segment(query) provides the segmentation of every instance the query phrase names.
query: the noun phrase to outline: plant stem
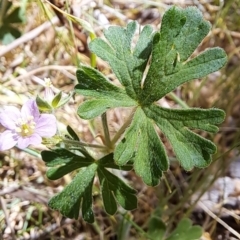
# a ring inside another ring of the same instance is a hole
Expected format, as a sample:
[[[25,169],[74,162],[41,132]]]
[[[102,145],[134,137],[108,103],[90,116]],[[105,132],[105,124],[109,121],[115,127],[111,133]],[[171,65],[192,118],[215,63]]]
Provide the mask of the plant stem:
[[[115,135],[112,140],[112,145],[114,145],[118,140],[124,132],[126,129],[130,124],[132,120],[134,113],[136,110],[136,108],[134,108],[134,109],[129,116],[126,121],[118,131]]]
[[[130,218],[129,218],[127,214],[126,214],[123,216],[125,220],[131,224],[142,236],[146,237],[146,239],[151,239],[149,235],[139,226]]]
[[[168,181],[167,180],[164,174],[163,175],[163,179],[166,185],[169,192],[170,193],[172,193],[172,191]]]
[[[37,151],[29,148],[21,149],[17,147],[19,149],[33,156],[41,159],[41,154]]]
[[[62,141],[63,143],[72,144],[76,146],[76,145],[82,147],[86,147],[97,148],[101,148],[103,149],[107,147],[101,145],[95,144],[86,143],[81,141],[82,142],[78,141],[77,141],[69,139],[63,139]]]
[[[104,141],[106,146],[111,149],[112,147],[112,145],[110,137],[108,125],[107,116],[106,112],[102,114],[101,117],[103,127],[104,133]]]
[[[175,93],[171,92],[170,91],[169,95],[172,99],[173,100],[177,103],[182,107],[186,109],[190,108],[189,107],[186,103],[179,98]]]

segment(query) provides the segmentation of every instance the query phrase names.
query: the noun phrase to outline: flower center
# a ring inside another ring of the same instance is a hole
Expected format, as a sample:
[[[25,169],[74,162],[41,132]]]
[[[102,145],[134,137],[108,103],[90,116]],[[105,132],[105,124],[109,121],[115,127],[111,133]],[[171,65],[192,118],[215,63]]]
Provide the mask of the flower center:
[[[23,137],[27,137],[31,136],[34,132],[36,124],[34,121],[34,117],[33,116],[29,116],[25,119],[22,118],[17,120],[15,131],[21,136]]]

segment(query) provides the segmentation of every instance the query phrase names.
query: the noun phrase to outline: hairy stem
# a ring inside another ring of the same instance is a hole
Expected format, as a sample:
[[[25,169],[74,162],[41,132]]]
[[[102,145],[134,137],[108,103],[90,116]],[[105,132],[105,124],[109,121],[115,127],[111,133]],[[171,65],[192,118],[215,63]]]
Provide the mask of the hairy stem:
[[[106,147],[101,145],[95,144],[86,143],[81,141],[82,142],[70,139],[65,139],[67,138],[63,139],[62,138],[62,142],[67,144],[71,144],[75,146],[86,147],[96,148],[100,148],[105,149]]]
[[[189,107],[186,103],[179,98],[175,93],[171,92],[170,91],[169,95],[172,99],[173,100],[177,103],[182,107],[185,109],[188,109]]]
[[[112,147],[112,145],[109,132],[107,117],[107,114],[105,113],[104,112],[101,116],[102,123],[104,132],[104,142],[107,147],[111,149]]]
[[[129,116],[126,121],[118,131],[115,135],[112,140],[112,145],[114,145],[125,131],[126,129],[130,124],[134,115],[134,113],[136,110],[136,109],[135,107]]]

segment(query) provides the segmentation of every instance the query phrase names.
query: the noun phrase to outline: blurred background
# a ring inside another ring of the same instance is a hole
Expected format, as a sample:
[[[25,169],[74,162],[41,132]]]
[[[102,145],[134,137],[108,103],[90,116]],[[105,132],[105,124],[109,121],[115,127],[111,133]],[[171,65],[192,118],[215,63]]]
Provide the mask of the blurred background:
[[[84,20],[91,25],[97,36],[103,36],[103,30],[110,25],[125,26],[130,20],[137,20],[140,25],[151,24],[155,30],[159,30],[164,12],[173,4],[181,7],[196,6],[202,13],[205,19],[211,22],[213,28],[195,52],[200,52],[206,48],[218,46],[223,48],[228,56],[228,62],[224,68],[201,79],[197,79],[181,86],[173,93],[188,106],[206,108],[215,107],[223,109],[226,113],[226,118],[218,133],[214,135],[200,133],[205,137],[212,140],[218,146],[218,152],[214,155],[212,164],[207,169],[194,169],[190,172],[184,171],[176,160],[171,148],[166,141],[166,146],[171,162],[171,167],[158,187],[147,187],[132,171],[124,175],[130,185],[137,189],[139,198],[138,209],[128,213],[120,209],[115,216],[108,216],[104,211],[97,182],[94,191],[94,209],[96,220],[93,225],[87,224],[80,218],[76,220],[67,219],[57,212],[48,208],[47,203],[51,196],[62,190],[72,179],[71,173],[58,181],[49,181],[45,175],[46,167],[39,154],[45,146],[40,146],[35,150],[20,151],[16,148],[0,153],[0,239],[129,239],[147,239],[146,233],[150,219],[156,217],[166,224],[168,231],[172,231],[183,217],[189,217],[194,224],[200,225],[203,229],[202,240],[227,240],[240,239],[240,158],[239,154],[240,136],[240,0],[161,0],[152,1],[142,0],[98,0],[56,0],[48,1],[34,0],[0,0],[0,107],[7,105],[20,106],[29,98],[43,95],[44,87],[43,79],[47,77],[51,79],[55,88],[67,93],[72,91],[76,82],[75,72],[80,63],[90,65],[90,54],[87,43],[91,40],[85,25],[78,24],[71,15]],[[66,125],[70,124],[84,141],[92,143],[98,141],[95,137],[102,133],[99,118],[89,122],[79,119],[75,111],[84,98],[78,96],[56,112],[60,128],[64,134]],[[108,112],[111,133],[113,134],[121,127],[128,113],[122,109],[115,109]],[[98,58],[97,67],[114,82],[116,80],[108,65]],[[170,93],[159,102],[165,107],[181,108]]]

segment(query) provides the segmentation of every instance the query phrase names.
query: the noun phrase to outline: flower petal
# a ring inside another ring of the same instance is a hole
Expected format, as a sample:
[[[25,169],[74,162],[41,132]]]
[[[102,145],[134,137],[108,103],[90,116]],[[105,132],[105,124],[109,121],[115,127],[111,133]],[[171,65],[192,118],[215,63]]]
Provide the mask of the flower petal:
[[[27,118],[29,116],[33,116],[35,120],[39,118],[40,115],[39,110],[37,106],[36,101],[34,99],[30,99],[22,106],[21,113],[21,114],[23,118]]]
[[[0,151],[4,151],[9,149],[15,146],[17,142],[17,140],[16,135],[11,132],[13,131],[7,130],[2,133],[1,132],[0,139]]]
[[[55,116],[51,114],[41,114],[40,117],[36,123],[35,133],[39,134],[42,137],[51,137],[55,135],[57,130],[57,125]]]
[[[30,144],[33,145],[38,145],[42,142],[42,138],[37,134],[34,134],[29,137],[23,137],[25,138],[19,137],[18,142],[18,147],[22,149],[27,148]]]
[[[13,130],[16,128],[16,121],[21,118],[21,114],[18,108],[17,108],[13,106],[6,106],[8,107],[4,107],[0,114],[0,122],[4,127],[8,129]]]

